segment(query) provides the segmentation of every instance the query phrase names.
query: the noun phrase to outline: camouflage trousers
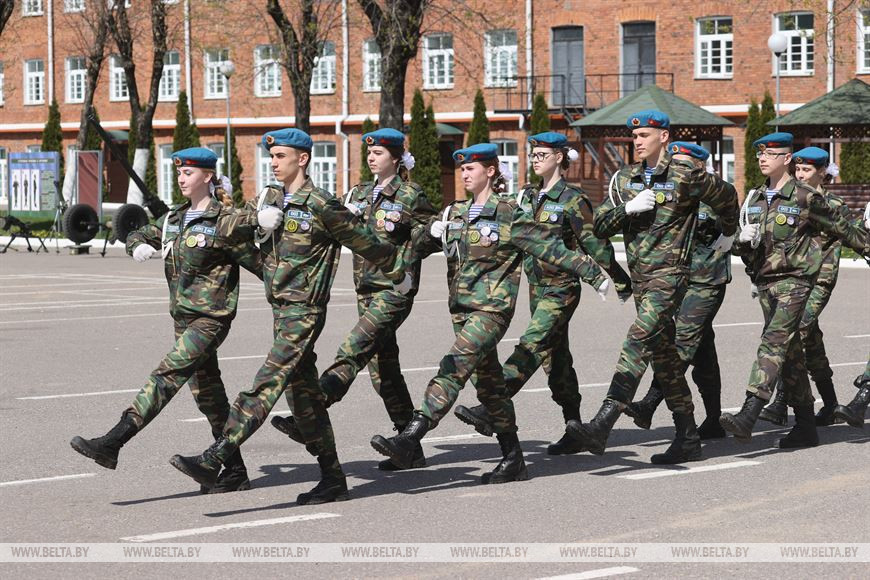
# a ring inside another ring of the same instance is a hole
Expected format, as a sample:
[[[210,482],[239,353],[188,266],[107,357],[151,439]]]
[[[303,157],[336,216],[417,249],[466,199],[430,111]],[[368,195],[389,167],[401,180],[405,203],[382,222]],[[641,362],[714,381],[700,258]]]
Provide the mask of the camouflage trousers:
[[[252,388],[239,394],[232,406],[223,433],[229,442],[221,453],[228,456],[261,426],[282,393],[284,393],[297,425],[305,440],[307,450],[314,456],[335,452],[335,442],[332,428],[325,404],[325,397],[319,385],[314,345],[321,332],[325,322],[325,313],[310,314],[275,318],[273,328],[274,342],[264,364],[256,374]],[[222,455],[218,458],[223,462],[226,458]]]
[[[531,319],[517,346],[504,365],[504,375],[508,397],[513,398],[531,378],[538,368],[546,362],[545,370],[548,375],[548,383],[553,401],[564,409],[578,409],[581,401],[578,384],[568,340],[568,328],[570,320],[579,305],[581,289],[579,284],[567,287],[529,286]]]
[[[508,328],[485,313],[453,314],[452,319],[456,340],[450,351],[441,359],[438,374],[429,382],[419,411],[433,422],[433,428],[447,414],[456,401],[461,390],[472,375],[476,375],[475,386],[478,400],[482,403],[492,418],[493,428],[497,434],[517,431],[513,403],[506,393],[502,366],[498,360],[497,346]]]
[[[868,355],[868,361],[865,367],[863,374],[857,377],[854,382],[855,386],[860,388],[861,385],[870,385],[870,355]]]
[[[832,289],[825,286],[815,285],[809,295],[802,317],[799,328],[800,337],[804,352],[806,368],[809,372],[813,382],[832,380],[833,372],[826,354],[822,331],[819,326],[819,317],[830,299]]]
[[[764,327],[756,360],[753,364],[749,379],[747,390],[762,399],[769,400],[773,393],[777,381],[780,377],[787,396],[787,403],[792,406],[805,406],[814,404],[814,398],[811,394],[800,336],[799,327],[812,287],[787,279],[775,283],[760,291],[759,298],[764,317]]]
[[[382,400],[391,421],[399,425],[407,424],[413,416],[414,407],[399,362],[399,349],[396,338],[396,330],[408,318],[414,300],[392,291],[383,291],[377,293],[358,296],[359,320],[340,346],[333,364],[320,376],[320,383],[327,396],[327,407],[343,398],[360,371],[368,364],[372,385]]]
[[[679,356],[675,342],[675,324],[674,317],[680,306],[687,287],[686,277],[681,275],[671,275],[632,285],[638,315],[630,328],[622,347],[607,398],[623,404],[631,403],[648,364],[652,366],[668,407],[673,413],[688,414],[694,412],[692,397],[685,378],[685,366]]]
[[[151,374],[146,384],[139,392],[125,414],[132,418],[140,430],[155,418],[186,382],[200,411],[207,418],[214,436],[220,436],[229,412],[229,405],[218,364],[217,349],[225,339],[230,329],[230,322],[203,317],[193,319],[178,319],[174,321],[176,342],[173,348]]]
[[[721,378],[715,342],[715,333],[713,327],[713,322],[724,300],[726,285],[710,285],[689,283],[675,320],[675,343],[679,357],[686,369],[692,365],[692,378],[700,393],[714,395],[721,392]],[[652,386],[661,389],[659,382],[654,375]]]

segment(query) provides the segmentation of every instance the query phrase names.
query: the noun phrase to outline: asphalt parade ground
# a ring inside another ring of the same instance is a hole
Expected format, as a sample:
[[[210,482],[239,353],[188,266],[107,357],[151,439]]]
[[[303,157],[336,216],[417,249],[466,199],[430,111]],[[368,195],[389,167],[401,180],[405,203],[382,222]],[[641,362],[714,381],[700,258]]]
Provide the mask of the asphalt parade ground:
[[[375,577],[564,578],[633,577],[868,577],[870,573],[870,431],[839,425],[820,429],[820,447],[782,452],[773,443],[788,430],[760,422],[749,445],[730,438],[704,443],[704,461],[668,468],[649,465],[650,455],[663,451],[674,434],[671,419],[663,404],[647,432],[620,418],[604,455],[547,456],[544,448],[564,433],[560,411],[550,399],[543,370],[514,399],[530,481],[483,487],[478,479],[500,461],[497,441],[476,434],[451,414],[422,441],[429,467],[389,475],[375,469],[380,457],[368,444],[374,434],[392,435],[391,424],[365,373],[357,379],[347,397],[330,410],[340,456],[351,487],[351,502],[297,507],[295,497],[318,482],[317,463],[306,451],[266,423],[242,448],[253,488],[245,492],[201,496],[197,485],[168,464],[171,454],[195,455],[211,444],[209,427],[184,389],[149,426],[122,449],[117,471],[106,470],[70,449],[71,436],[97,437],[112,427],[174,340],[161,261],[137,264],[115,249],[103,257],[10,252],[0,258],[0,497],[3,544],[120,544],[132,546],[306,545],[349,544],[382,547],[373,552],[324,561],[304,561],[305,550],[283,552],[275,562],[185,562],[184,553],[103,563],[70,560],[29,563],[4,556],[3,577],[53,578],[205,576]],[[587,286],[570,328],[570,342],[583,396],[582,416],[590,420],[603,398],[634,309],[611,294],[605,303]],[[821,320],[838,395],[843,404],[854,396],[853,378],[862,370],[870,350],[870,268],[842,268],[837,288]],[[398,334],[405,377],[417,402],[453,339],[448,311],[444,258],[435,255],[424,262],[422,286],[411,315]],[[759,340],[762,316],[741,268],[737,266],[715,326],[723,383],[723,408],[739,408]],[[250,384],[271,344],[271,312],[258,279],[244,273],[238,317],[219,354],[222,373],[230,399]],[[686,544],[801,544],[863,546],[858,557],[810,558],[691,560],[640,561],[631,558],[631,546]],[[316,349],[320,371],[357,318],[349,255],[343,255],[324,329]],[[492,546],[480,559],[464,553],[452,561],[401,561],[408,553],[395,546]],[[531,544],[602,546],[591,558],[524,559],[520,547]],[[504,362],[530,319],[525,282],[514,319],[498,351]],[[462,392],[459,403],[477,404],[471,385]],[[644,393],[651,377],[648,371],[637,397]],[[289,412],[282,398],[273,412]]]

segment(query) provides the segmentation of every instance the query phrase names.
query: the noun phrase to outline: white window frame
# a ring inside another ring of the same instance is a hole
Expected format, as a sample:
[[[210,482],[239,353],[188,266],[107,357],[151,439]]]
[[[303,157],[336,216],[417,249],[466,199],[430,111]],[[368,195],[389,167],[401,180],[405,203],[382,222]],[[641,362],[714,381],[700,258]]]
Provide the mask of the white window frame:
[[[376,40],[372,38],[364,41],[362,50],[363,54],[363,92],[379,92],[381,89],[381,52]]]
[[[63,0],[63,11],[66,13],[74,13],[83,12],[85,9],[85,0]]]
[[[258,192],[268,185],[277,185],[281,186],[281,183],[275,178],[271,168],[271,158],[268,150],[260,142],[256,146],[256,152],[257,170],[256,174],[257,188]]]
[[[3,106],[5,103],[5,93],[4,89],[5,79],[5,67],[4,62],[0,61],[0,106]]]
[[[859,74],[870,74],[870,8],[864,9],[859,8],[857,11],[857,25],[856,42],[857,46],[856,65],[856,72]],[[865,14],[867,23],[865,25]]]
[[[44,13],[43,0],[22,0],[22,16],[42,16]]]
[[[733,18],[729,16],[712,16],[712,17],[697,18],[695,28],[695,77],[701,79],[733,79]],[[702,34],[702,26],[707,22],[714,21],[718,28],[718,22],[725,19],[730,20],[732,32],[728,33],[715,32],[711,34]],[[718,61],[712,56],[715,42],[719,44],[719,56]],[[719,72],[712,72],[714,65],[719,67]],[[703,71],[706,63],[707,71]],[[706,60],[704,56],[705,50],[707,55]]]
[[[171,144],[158,146],[158,174],[158,194],[161,200],[168,204],[172,204],[174,185],[176,178],[176,168],[171,157],[173,148]]]
[[[281,96],[282,92],[282,70],[279,58],[280,50],[277,45],[259,45],[254,50],[254,93],[256,97],[274,97]]]
[[[773,14],[773,31],[785,35],[787,39],[787,49],[780,57],[780,64],[778,65],[776,57],[772,57],[773,61],[772,74],[776,76],[776,67],[780,66],[779,76],[814,76],[815,53],[814,36],[814,29],[781,30],[780,25],[780,18],[786,16],[794,16],[796,20],[801,16],[813,16],[813,26],[816,26],[813,12],[795,11]],[[795,67],[793,44],[796,40],[800,47],[800,54],[799,67]],[[812,52],[813,58],[813,64],[811,68],[807,66],[808,56]]]
[[[518,36],[515,29],[500,29],[486,32],[484,38],[484,83],[486,87],[517,87],[518,59]],[[508,44],[510,34],[513,34],[513,44]]]
[[[331,94],[335,93],[336,87],[336,50],[335,43],[329,41],[325,41],[322,47],[320,56],[317,57],[312,73],[310,88],[310,94]]]
[[[175,50],[168,50],[164,55],[164,64],[159,86],[158,99],[159,102],[177,102],[180,92],[181,68],[179,51]],[[167,61],[171,59],[173,54],[177,62],[171,64]]]
[[[86,85],[86,78],[87,74],[86,63],[86,58],[82,56],[73,56],[65,58],[65,103],[83,103]],[[71,68],[74,64],[81,68]]]
[[[228,86],[226,77],[221,73],[221,67],[224,63],[229,61],[229,48],[217,48],[204,50],[204,99],[210,99],[227,98]]]
[[[452,89],[454,85],[454,58],[453,35],[449,33],[435,33],[424,36],[423,43],[424,48],[423,67],[423,90],[439,90]],[[430,41],[434,41],[439,40],[439,48],[430,48]],[[444,48],[444,42],[449,39],[450,48]]]
[[[29,59],[24,61],[24,105],[41,105],[45,103],[45,64],[43,59]],[[32,71],[28,70],[32,63],[34,64],[38,63],[42,70]]]
[[[26,148],[26,152],[31,153],[38,153],[42,151],[41,148],[41,144],[35,144],[33,145],[27,145]]]
[[[337,150],[335,142],[329,141],[315,142],[312,149],[308,174],[316,187],[320,188],[332,194],[335,194],[337,185]]]
[[[507,183],[508,187],[507,194],[516,194],[519,186],[518,181],[520,177],[519,172],[519,144],[516,140],[508,139],[493,139],[492,143],[498,146],[498,158],[500,162],[504,162],[508,164],[513,174],[511,179]],[[507,145],[513,145],[514,151],[511,155],[507,151]]]
[[[116,55],[112,55],[109,59],[109,100],[113,102],[119,102],[129,100],[129,92],[127,84],[125,72],[123,68],[120,64],[120,56]]]
[[[8,193],[7,189],[8,185],[8,151],[6,147],[0,145],[0,200],[5,201],[8,208]]]
[[[225,156],[225,144],[224,142],[210,143],[205,146],[217,155],[216,174],[219,177],[224,175],[226,159]]]

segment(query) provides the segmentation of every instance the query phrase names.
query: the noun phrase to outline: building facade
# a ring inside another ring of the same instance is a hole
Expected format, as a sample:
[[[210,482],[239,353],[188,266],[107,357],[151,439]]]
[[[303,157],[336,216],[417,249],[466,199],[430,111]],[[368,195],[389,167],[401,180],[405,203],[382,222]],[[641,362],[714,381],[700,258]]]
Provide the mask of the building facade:
[[[776,30],[787,35],[788,47],[780,62],[781,112],[787,112],[858,76],[870,82],[870,1],[764,0],[753,2],[678,1],[656,4],[634,0],[508,0],[498,3],[469,0],[434,3],[425,20],[417,57],[408,68],[406,87],[406,121],[414,89],[420,88],[434,108],[441,138],[444,198],[462,197],[449,154],[461,145],[471,120],[474,94],[483,88],[490,122],[490,138],[515,167],[513,188],[521,184],[526,168],[526,129],[532,93],[543,92],[549,104],[553,126],[577,140],[566,121],[604,106],[645,85],[653,83],[737,124],[726,130],[721,152],[726,176],[742,188],[743,123],[751,100],[761,101],[765,91],[775,94],[775,61],[766,41]],[[178,93],[185,89],[203,143],[222,155],[227,118],[227,99],[243,170],[243,191],[250,198],[273,178],[259,137],[268,129],[294,125],[294,107],[288,77],[281,66],[279,34],[261,3],[245,0],[167,0],[169,43],[154,122],[160,198],[170,199],[174,170],[169,159]],[[59,102],[65,147],[73,146],[83,103],[90,4],[98,0],[24,0],[16,3],[16,10],[0,41],[0,194],[5,195],[7,154],[38,148],[52,98]],[[311,132],[315,143],[310,173],[319,186],[342,194],[359,179],[361,126],[366,117],[378,121],[380,54],[367,19],[355,1],[322,0],[326,38],[311,81]],[[122,132],[129,128],[128,88],[110,39],[94,102],[105,128]],[[147,93],[150,70],[149,2],[126,0],[135,32],[138,92]],[[127,177],[109,164],[110,201],[126,200]],[[221,72],[222,63],[232,60],[237,72],[228,80]],[[294,1],[283,2],[292,19]]]

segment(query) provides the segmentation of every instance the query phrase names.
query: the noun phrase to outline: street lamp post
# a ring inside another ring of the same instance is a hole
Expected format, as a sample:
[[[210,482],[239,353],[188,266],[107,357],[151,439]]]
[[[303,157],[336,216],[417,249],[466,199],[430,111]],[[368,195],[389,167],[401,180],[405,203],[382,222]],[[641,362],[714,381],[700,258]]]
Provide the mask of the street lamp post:
[[[782,53],[786,51],[788,40],[785,35],[779,32],[774,32],[768,39],[767,43],[769,48],[775,55],[776,94],[776,113],[778,119],[780,116],[780,58]],[[777,124],[776,128],[777,132],[779,128]]]
[[[220,70],[221,74],[226,78],[226,111],[227,119],[226,134],[225,157],[226,162],[225,173],[228,179],[232,179],[231,139],[230,95],[230,87],[229,82],[235,71],[235,67],[232,61],[226,61],[221,65]]]

